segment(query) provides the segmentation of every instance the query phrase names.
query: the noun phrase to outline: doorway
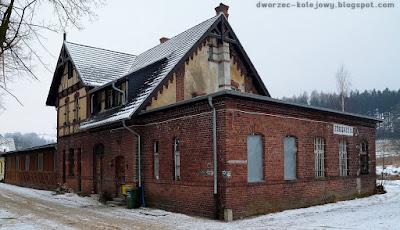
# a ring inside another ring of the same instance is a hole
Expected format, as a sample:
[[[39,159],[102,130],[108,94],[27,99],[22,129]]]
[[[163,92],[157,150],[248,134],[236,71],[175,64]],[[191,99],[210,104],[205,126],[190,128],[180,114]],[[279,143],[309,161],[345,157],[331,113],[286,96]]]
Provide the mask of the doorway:
[[[77,179],[78,187],[78,191],[82,191],[81,176],[81,149],[78,149],[77,160],[78,165],[77,172]]]
[[[115,169],[116,170],[115,174],[116,178],[115,177],[116,185],[117,197],[123,198],[122,187],[124,184],[125,186],[125,160],[123,156],[118,156],[115,161],[116,166]]]
[[[94,192],[98,194],[102,192],[103,191],[104,173],[104,146],[101,144],[100,144],[96,146],[94,153]]]

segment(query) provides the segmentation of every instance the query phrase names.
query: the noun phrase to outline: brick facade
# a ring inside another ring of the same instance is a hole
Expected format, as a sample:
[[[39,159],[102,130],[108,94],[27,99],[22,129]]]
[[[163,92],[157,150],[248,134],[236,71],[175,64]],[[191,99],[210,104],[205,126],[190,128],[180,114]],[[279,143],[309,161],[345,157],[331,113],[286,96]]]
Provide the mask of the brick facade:
[[[218,184],[219,217],[222,218],[224,209],[233,209],[233,219],[269,212],[302,207],[372,194],[375,186],[375,122],[370,120],[271,101],[258,101],[253,98],[221,93],[213,101],[217,111]],[[127,125],[141,135],[141,150],[142,180],[146,205],[173,211],[209,217],[213,217],[213,167],[212,110],[204,96],[165,108],[143,112]],[[89,193],[96,190],[95,180],[95,147],[99,144],[104,145],[104,168],[103,189],[117,197],[116,170],[115,160],[119,156],[124,156],[126,167],[126,184],[137,184],[137,137],[118,124],[59,138],[58,145],[58,159],[63,159],[64,151],[80,149],[82,155],[81,184],[82,192]],[[261,134],[263,139],[263,182],[247,183],[247,135],[253,133]],[[284,180],[283,140],[285,136],[296,137],[297,152],[296,169],[297,180]],[[325,178],[314,178],[314,137],[323,137],[325,141]],[[339,176],[339,139],[346,139],[348,148],[348,176]],[[369,174],[360,176],[359,147],[362,140],[368,143],[369,165]],[[180,137],[180,149],[181,175],[179,181],[174,180],[174,148],[173,141],[175,137]],[[342,124],[354,127],[356,135],[352,136],[344,136],[333,134],[333,124]],[[77,191],[78,187],[77,151],[75,151],[74,175],[66,175],[65,179],[69,187]],[[157,139],[159,146],[159,180],[154,177],[154,143]],[[63,161],[59,160],[58,171],[58,182],[63,183]],[[231,178],[222,177],[223,171],[230,172]],[[68,166],[68,155],[65,161]]]

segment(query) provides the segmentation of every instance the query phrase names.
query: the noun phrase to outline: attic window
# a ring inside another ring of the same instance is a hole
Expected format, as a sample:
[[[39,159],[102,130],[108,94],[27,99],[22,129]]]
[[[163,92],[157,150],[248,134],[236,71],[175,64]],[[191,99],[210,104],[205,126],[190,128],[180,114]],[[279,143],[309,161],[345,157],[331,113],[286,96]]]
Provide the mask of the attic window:
[[[68,61],[68,79],[72,78],[73,76],[73,68],[71,60],[69,63]]]

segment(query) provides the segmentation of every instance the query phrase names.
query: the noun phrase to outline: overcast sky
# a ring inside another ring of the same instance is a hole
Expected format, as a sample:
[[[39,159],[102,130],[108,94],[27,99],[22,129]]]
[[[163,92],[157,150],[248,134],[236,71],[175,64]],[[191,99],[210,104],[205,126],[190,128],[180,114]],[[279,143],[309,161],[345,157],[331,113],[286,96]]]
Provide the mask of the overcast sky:
[[[375,89],[383,90],[387,87],[396,90],[400,89],[400,4],[398,0],[384,1],[398,3],[394,8],[346,9],[342,8],[328,9],[298,8],[294,6],[290,8],[257,8],[258,1],[230,1],[223,1],[229,8],[229,22],[264,82],[272,97],[278,98],[300,94],[305,91],[310,92],[315,89],[319,91],[332,92],[336,91],[335,74],[341,63],[351,72],[352,88],[361,91]],[[67,29],[67,41],[134,54],[139,54],[158,44],[161,37],[171,37],[215,15],[214,8],[221,2],[212,0],[190,1],[186,0],[152,1],[140,1],[108,0],[107,5],[94,10],[98,15],[98,19],[91,23],[86,19],[82,20],[85,30]],[[0,114],[0,134],[11,132],[33,132],[55,136],[56,132],[56,112],[54,107],[45,106],[46,101],[53,74],[38,65],[34,71],[41,80],[18,79],[8,85],[25,105],[20,107],[11,97],[3,97],[7,110]],[[54,57],[43,52],[42,56],[53,72],[62,44],[62,34],[46,33],[44,42]],[[50,18],[55,16],[51,11],[47,10],[41,13]],[[293,5],[298,1],[288,0]],[[375,5],[383,1],[373,1]],[[308,1],[314,5],[317,1]]]

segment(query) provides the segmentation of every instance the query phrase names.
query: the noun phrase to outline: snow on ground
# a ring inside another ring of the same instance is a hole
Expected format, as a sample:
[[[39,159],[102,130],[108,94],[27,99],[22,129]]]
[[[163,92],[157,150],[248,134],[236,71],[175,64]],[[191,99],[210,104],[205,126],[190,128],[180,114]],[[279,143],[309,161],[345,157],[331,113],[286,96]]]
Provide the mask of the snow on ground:
[[[400,175],[400,166],[392,165],[388,165],[384,167],[386,168],[384,170],[382,166],[376,166],[376,173],[377,175],[381,175],[382,171],[383,171],[385,175]]]
[[[74,194],[56,195],[49,191],[44,191],[25,188],[0,183],[0,229],[125,229],[129,228],[142,229],[400,229],[400,180],[396,181],[385,181],[386,194],[376,195],[370,197],[305,208],[297,209],[229,222],[218,221],[169,212],[157,209],[143,208],[129,210],[123,207],[110,207],[100,204],[91,198],[83,198]],[[21,201],[25,205],[24,209],[29,209],[29,205],[35,205],[33,211],[23,212],[15,203]],[[17,219],[23,214],[23,219]]]

